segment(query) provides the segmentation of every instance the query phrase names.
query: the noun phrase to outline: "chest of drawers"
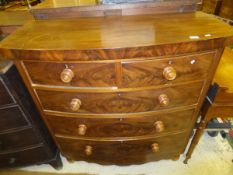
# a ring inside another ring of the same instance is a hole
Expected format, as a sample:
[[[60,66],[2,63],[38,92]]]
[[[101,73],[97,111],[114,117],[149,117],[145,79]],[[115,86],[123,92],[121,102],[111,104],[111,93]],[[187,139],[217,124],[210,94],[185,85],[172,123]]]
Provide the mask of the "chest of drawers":
[[[233,29],[220,21],[200,12],[183,14],[126,16],[107,18],[94,18],[48,21],[37,21],[29,23],[7,38],[0,47],[1,54],[9,59],[13,59],[42,116],[62,153],[69,161],[82,160],[104,164],[138,164],[156,160],[177,158],[184,152],[198,116],[199,111],[219,60],[224,46],[233,42]]]
[[[62,167],[62,165],[58,150],[54,144],[48,133],[48,132],[39,116],[39,115],[20,77],[16,68],[12,63],[12,62],[0,60],[0,168],[12,168],[30,165],[47,163],[51,164],[54,168],[58,169]]]

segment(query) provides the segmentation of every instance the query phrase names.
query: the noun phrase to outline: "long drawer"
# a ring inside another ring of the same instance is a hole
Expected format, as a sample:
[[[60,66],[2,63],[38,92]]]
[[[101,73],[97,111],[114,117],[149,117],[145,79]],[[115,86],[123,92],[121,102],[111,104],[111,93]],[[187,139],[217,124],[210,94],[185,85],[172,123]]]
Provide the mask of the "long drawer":
[[[46,118],[50,126],[55,134],[75,136],[92,137],[129,137],[134,136],[153,135],[155,136],[163,134],[167,134],[184,130],[188,128],[192,118],[194,110],[192,109],[182,111],[177,111],[157,113],[147,113],[128,115],[119,115],[115,116],[109,115],[93,115],[65,116],[47,115]]]
[[[177,86],[158,89],[143,90],[124,92],[81,92],[72,92],[56,91],[40,90],[36,90],[38,96],[44,110],[48,110],[65,112],[82,113],[130,113],[152,111],[160,109],[165,109],[175,107],[179,107],[183,106],[197,104],[199,96],[202,89],[203,82],[195,82],[197,83],[188,84]]]
[[[26,147],[32,146],[40,143],[40,137],[39,139],[35,132],[32,128],[27,128],[29,129],[24,129],[24,130],[7,133],[0,133],[0,152],[11,151],[11,150],[20,149]]]
[[[151,161],[163,159],[169,159],[175,156],[179,155],[183,152],[185,145],[185,141],[186,133],[180,133],[182,134],[177,134],[165,137],[156,138],[152,139],[134,140],[129,141],[106,141],[108,140],[103,141],[103,138],[101,141],[93,140],[82,140],[73,138],[57,137],[57,140],[61,148],[62,153],[67,157],[74,160],[84,160],[90,162],[94,162],[102,164],[137,164],[146,162]]]
[[[94,62],[66,62],[62,63],[56,62],[42,62],[24,61],[23,63],[33,84],[41,85],[64,86],[91,87],[110,87],[114,86],[127,87],[140,87],[153,86],[170,83],[170,79],[174,83],[180,83],[188,81],[204,79],[208,73],[210,67],[213,59],[216,52],[214,50],[213,52],[197,53],[184,56],[166,57],[136,59],[127,61],[105,62],[98,61]],[[175,70],[176,75],[173,77]]]

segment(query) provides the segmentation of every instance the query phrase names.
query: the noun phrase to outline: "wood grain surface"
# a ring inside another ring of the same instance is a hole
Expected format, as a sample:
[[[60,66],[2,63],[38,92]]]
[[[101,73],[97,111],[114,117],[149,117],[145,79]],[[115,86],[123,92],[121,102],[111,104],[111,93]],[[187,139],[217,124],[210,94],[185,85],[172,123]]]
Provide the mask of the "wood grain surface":
[[[92,93],[88,92],[84,93],[72,92],[54,91],[36,90],[37,95],[42,106],[44,110],[63,111],[65,112],[82,113],[130,113],[150,111],[169,108],[189,105],[196,104],[200,95],[201,89],[202,91],[203,82],[198,82],[194,83],[181,86],[170,87],[158,89],[124,92],[118,92],[101,93],[101,91]],[[70,107],[70,102],[75,98],[79,99],[82,103],[80,109],[74,112]],[[168,97],[170,102],[167,106],[163,106],[159,103],[158,98],[160,94],[166,94]]]
[[[208,50],[223,47],[233,41],[233,29],[222,22],[209,15],[199,12],[195,13],[179,14],[129,16],[109,18],[84,18],[73,20],[54,20],[48,21],[34,21],[29,23],[12,35],[6,38],[0,45],[1,53],[9,59],[42,60],[51,60],[55,61],[70,60],[94,60],[119,59],[156,56],[192,52],[203,50]],[[196,39],[192,39],[192,36],[197,37]]]
[[[45,85],[68,86],[91,87],[103,87],[107,86],[109,87],[113,86],[117,86],[116,81],[116,74],[115,67],[114,63],[97,63],[99,62],[93,63],[74,63],[66,62],[68,63],[50,62],[26,62],[25,60],[24,64],[28,73],[29,74],[33,84],[39,84]],[[72,70],[74,75],[70,83],[65,83],[61,80],[60,76],[62,72],[65,68],[68,68]],[[49,69],[49,74],[48,72]]]
[[[86,132],[82,137],[127,137],[134,136],[153,135],[155,136],[167,134],[184,130],[187,128],[187,124],[192,120],[194,109],[188,109],[190,110],[181,111],[181,110],[174,112],[175,111],[169,112],[165,111],[158,114],[150,113],[142,113],[137,115],[131,116],[124,115],[122,114],[117,117],[113,118],[111,114],[99,115],[91,115],[85,116],[81,115],[73,117],[71,116],[61,116],[47,115],[46,117],[55,134],[64,135],[76,136],[80,136],[79,131],[79,125],[86,125]],[[164,126],[164,130],[160,132],[156,130],[156,125],[155,125],[157,121],[161,121]]]
[[[131,141],[108,141],[86,140],[82,140],[73,138],[69,138],[59,136],[57,137],[58,141],[62,148],[62,153],[67,157],[74,160],[85,160],[89,162],[95,162],[103,164],[109,164],[109,162],[120,165],[135,164],[140,164],[146,162],[158,160],[163,159],[170,159],[176,155],[180,155],[184,148],[184,143],[182,138],[186,136],[186,133],[181,133],[170,136],[152,139],[147,139]],[[92,147],[92,154],[88,156],[85,153],[85,147],[88,145]],[[153,143],[157,143],[159,146],[159,151],[155,153],[153,152],[151,147]]]

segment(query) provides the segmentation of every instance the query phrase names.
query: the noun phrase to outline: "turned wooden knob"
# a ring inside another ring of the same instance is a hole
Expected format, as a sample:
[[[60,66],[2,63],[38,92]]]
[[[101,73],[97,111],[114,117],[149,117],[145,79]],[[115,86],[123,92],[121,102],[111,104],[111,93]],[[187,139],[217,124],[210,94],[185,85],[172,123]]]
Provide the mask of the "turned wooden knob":
[[[169,66],[170,67],[165,67],[163,71],[163,75],[166,80],[174,80],[175,79],[177,74],[176,75],[176,71],[173,67]]]
[[[154,124],[156,131],[157,132],[163,132],[165,128],[164,125],[162,121],[156,121]]]
[[[89,156],[92,154],[92,150],[93,150],[92,146],[87,145],[85,148],[85,153],[88,157]]]
[[[158,100],[160,105],[163,106],[167,106],[169,103],[169,99],[167,95],[165,94],[161,94],[160,96],[159,94]]]
[[[81,123],[78,127],[78,134],[81,135],[85,135],[86,133],[87,128],[86,125],[82,124]]]
[[[70,105],[70,109],[73,111],[78,111],[79,110],[81,105],[81,101],[79,99],[75,98],[71,100]]]
[[[74,76],[74,74],[72,70],[68,68],[66,68],[61,72],[60,77],[62,81],[62,82],[66,83],[70,83]]]
[[[159,151],[159,147],[158,143],[153,143],[151,146],[152,151],[155,153],[157,153]]]

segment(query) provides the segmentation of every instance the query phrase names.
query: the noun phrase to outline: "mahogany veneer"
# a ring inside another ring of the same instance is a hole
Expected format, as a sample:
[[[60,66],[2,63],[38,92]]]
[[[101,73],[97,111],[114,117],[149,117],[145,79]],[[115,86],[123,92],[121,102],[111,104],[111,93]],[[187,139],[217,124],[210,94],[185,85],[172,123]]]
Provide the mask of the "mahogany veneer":
[[[34,21],[29,23],[4,40],[0,47],[0,53],[9,59],[13,59],[25,82],[41,114],[63,155],[69,160],[84,160],[104,164],[132,164],[164,159],[171,159],[176,158],[184,152],[197,118],[200,109],[225,45],[233,43],[233,29],[212,16],[199,12],[194,13],[107,17],[70,19],[66,20]]]

